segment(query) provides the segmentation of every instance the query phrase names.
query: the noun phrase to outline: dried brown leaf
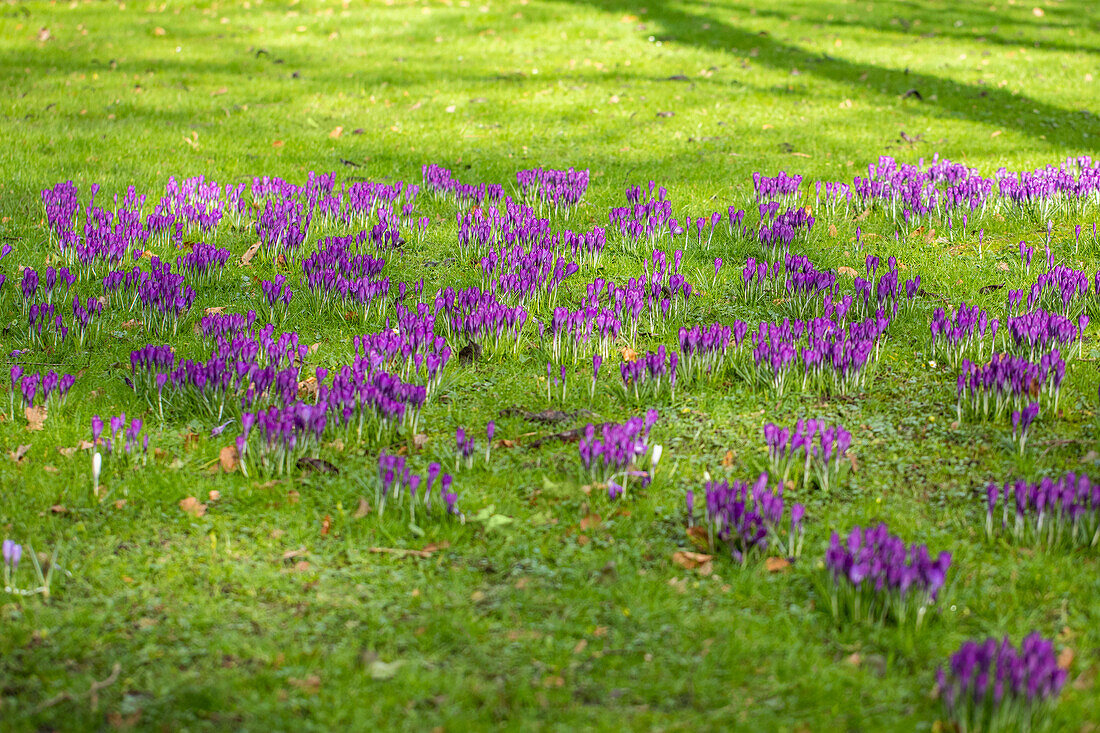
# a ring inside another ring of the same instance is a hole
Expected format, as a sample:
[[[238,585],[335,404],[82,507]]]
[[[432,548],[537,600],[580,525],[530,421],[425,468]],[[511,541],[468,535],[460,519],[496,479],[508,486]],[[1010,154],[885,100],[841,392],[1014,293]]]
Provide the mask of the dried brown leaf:
[[[674,563],[688,570],[694,570],[700,568],[714,559],[712,555],[690,551],[679,550],[673,553],[672,558]]]
[[[41,431],[44,427],[44,423],[47,418],[48,414],[47,408],[43,405],[29,406],[25,407],[24,411],[27,422],[27,431]]]
[[[241,261],[241,265],[248,265],[259,250],[263,242],[258,241],[250,246],[242,256]]]
[[[371,507],[366,498],[360,497],[358,507],[353,516],[356,519],[362,518],[368,515],[371,511]]]
[[[18,445],[14,451],[9,452],[9,457],[17,463],[21,462],[26,454],[31,448],[31,444],[26,444],[22,445]]]
[[[197,518],[202,517],[206,511],[206,505],[201,503],[194,496],[190,496],[178,502],[181,510]]]
[[[226,473],[230,473],[236,470],[239,466],[239,455],[237,447],[233,445],[222,447],[219,453],[219,464],[222,471]]]
[[[787,559],[778,557],[768,557],[765,561],[765,567],[768,572],[776,573],[777,572],[784,572],[789,569],[790,563]]]

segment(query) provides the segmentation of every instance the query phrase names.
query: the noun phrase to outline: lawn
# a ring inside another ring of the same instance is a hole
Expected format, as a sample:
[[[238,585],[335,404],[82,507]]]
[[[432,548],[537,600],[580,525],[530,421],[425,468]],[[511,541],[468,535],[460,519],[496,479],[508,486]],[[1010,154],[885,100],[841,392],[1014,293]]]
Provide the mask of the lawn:
[[[1049,638],[1065,681],[1056,704],[1014,708],[991,726],[1012,731],[1027,717],[1054,730],[1083,730],[1100,717],[1097,545],[1050,531],[1100,520],[1100,501],[1074,521],[987,510],[987,485],[1100,473],[1097,348],[1100,193],[1096,163],[1080,161],[1082,193],[1040,191],[1021,203],[996,173],[1033,171],[1094,153],[1100,140],[1100,8],[1087,1],[629,2],[93,2],[0,4],[0,248],[0,354],[0,535],[24,547],[0,597],[0,728],[15,730],[614,729],[961,730],[935,674],[967,640]],[[833,588],[852,589],[826,566],[831,537],[884,523],[906,543],[952,559],[919,624],[908,606],[832,610]],[[764,432],[812,419],[850,432],[848,452],[807,475],[794,466],[765,545],[707,535],[723,481],[778,484]],[[172,346],[168,359],[211,361],[218,329],[243,343],[268,323],[302,347],[289,357],[259,357],[294,374],[242,410],[248,379],[223,393],[157,381],[133,354],[150,344]],[[346,367],[394,372],[427,400],[394,419],[359,395],[364,431],[331,408],[318,438],[299,426],[294,447],[266,448],[258,426],[238,441],[257,406],[323,403]],[[805,368],[803,350],[778,372],[753,357],[759,325],[809,319],[876,328],[858,365]],[[350,299],[308,273],[333,240],[359,234],[375,294]],[[1039,365],[1002,400],[956,395],[961,370],[985,366],[997,351]],[[816,184],[900,179],[885,157],[944,173],[915,194],[930,210]],[[576,206],[554,205],[520,186],[519,171],[572,169],[588,172]],[[312,202],[355,191],[379,197],[356,217],[314,213],[296,246],[280,225],[303,222]],[[742,345],[689,358],[681,328],[747,327]],[[28,405],[12,370],[75,376],[66,397]],[[1000,321],[999,335],[930,338],[938,322],[960,329],[964,303]],[[615,471],[584,467],[588,425],[627,452]],[[622,298],[609,334],[583,310],[611,282]],[[163,197],[176,203],[161,234],[110,229],[129,209],[146,228]],[[401,338],[435,313],[433,336],[409,353],[366,351]],[[422,477],[417,500],[386,478],[382,456]],[[46,292],[69,332],[27,325]],[[143,421],[129,450],[111,436],[110,416]],[[555,307],[574,312],[591,337],[562,336]],[[204,226],[191,206],[214,190],[220,222]],[[446,294],[490,284],[495,294],[459,307]],[[1023,446],[1010,413],[1040,406]],[[706,220],[699,232],[669,234],[668,216]],[[504,217],[491,186],[533,208]],[[83,335],[70,306],[73,295],[97,313]],[[478,325],[480,316],[522,313],[523,327]],[[146,284],[104,285],[109,272],[137,269]],[[1009,320],[1036,309],[1049,321],[1013,331]],[[511,226],[521,253],[485,242]],[[787,535],[794,503],[804,508],[800,544]],[[951,200],[952,176],[987,190]],[[748,258],[768,263],[768,275],[745,284]],[[73,285],[47,284],[47,267],[74,273]],[[49,593],[14,593],[37,587],[36,564],[49,576]],[[253,330],[223,326],[253,309]],[[472,441],[468,462],[455,442],[459,429]],[[596,243],[571,250],[567,230]],[[1057,289],[1086,277],[1087,293]],[[656,421],[624,437],[652,409]]]

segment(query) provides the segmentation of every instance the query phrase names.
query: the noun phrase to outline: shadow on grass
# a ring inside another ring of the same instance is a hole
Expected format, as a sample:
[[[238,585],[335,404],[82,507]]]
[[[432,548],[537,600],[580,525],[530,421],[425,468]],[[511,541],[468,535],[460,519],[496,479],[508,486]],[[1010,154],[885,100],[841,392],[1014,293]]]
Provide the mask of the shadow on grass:
[[[708,3],[692,5],[654,0],[647,3],[646,21],[657,27],[647,32],[666,42],[694,46],[712,53],[723,48],[738,49],[741,55],[753,49],[754,62],[779,70],[799,69],[801,73],[836,83],[869,90],[887,90],[879,94],[897,99],[914,90],[921,96],[920,109],[940,116],[1013,128],[1036,139],[1043,135],[1048,145],[1086,151],[1100,138],[1100,118],[1086,110],[1074,111],[995,87],[967,84],[928,74],[842,59],[815,52],[778,40],[766,31],[755,33],[714,16]],[[565,0],[574,4],[583,4],[606,13],[637,13],[639,5],[632,0]],[[701,32],[704,23],[710,28]]]

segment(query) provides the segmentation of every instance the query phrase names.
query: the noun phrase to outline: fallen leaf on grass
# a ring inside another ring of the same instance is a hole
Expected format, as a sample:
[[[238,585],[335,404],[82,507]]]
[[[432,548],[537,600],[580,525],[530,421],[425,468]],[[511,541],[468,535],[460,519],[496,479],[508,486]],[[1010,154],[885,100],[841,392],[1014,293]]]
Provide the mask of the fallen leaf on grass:
[[[861,665],[862,661],[861,655],[857,652],[844,658],[845,663],[855,667],[859,667]]]
[[[710,563],[713,559],[712,555],[690,551],[679,550],[673,553],[672,558],[674,563],[688,570],[693,570],[701,568]]]
[[[406,663],[402,660],[396,660],[393,662],[387,663],[380,660],[374,660],[369,667],[369,671],[373,680],[385,680],[393,678],[399,670]]]
[[[721,461],[721,465],[725,468],[731,468],[733,464],[734,459],[734,455],[732,450],[727,450],[723,457]]]
[[[1057,665],[1059,669],[1068,671],[1074,660],[1075,654],[1072,648],[1066,647],[1059,654],[1057,658]]]
[[[178,502],[181,510],[197,518],[202,517],[206,511],[206,505],[201,503],[194,496],[190,496]]]
[[[27,431],[39,431],[43,430],[45,421],[48,415],[47,407],[40,405],[38,406],[27,406],[24,411],[27,422]]]
[[[339,469],[329,462],[322,459],[304,456],[297,459],[296,466],[300,469],[306,470],[307,469],[326,474],[339,474]]]
[[[412,440],[414,449],[419,450],[424,448],[428,441],[428,436],[423,433],[415,433]]]
[[[336,139],[342,136],[343,130],[342,126],[337,126],[329,134],[329,138]]]
[[[633,348],[629,347],[623,347],[621,350],[622,359],[625,361],[631,362],[635,361],[638,357],[637,352]]]
[[[211,503],[219,501],[221,497],[220,491],[216,490],[211,490],[208,494],[208,499]]]
[[[59,504],[51,506],[51,513],[58,514],[64,514],[68,512],[68,509],[62,505]]]
[[[331,515],[327,515],[322,519],[321,536],[329,536],[331,529]]]
[[[237,447],[234,445],[224,447],[220,450],[219,457],[219,464],[222,471],[226,473],[230,473],[236,470],[239,466],[239,455]]]
[[[308,551],[304,548],[298,548],[300,549],[284,551],[282,558],[284,561],[300,557],[308,556]]]
[[[259,250],[261,246],[261,241],[258,241],[250,246],[242,256],[241,261],[241,265],[248,265]]]
[[[9,456],[14,462],[19,463],[21,462],[26,454],[31,448],[31,444],[25,444],[23,445],[18,445],[14,451],[9,452]]]
[[[979,289],[979,294],[984,294],[998,290],[1003,289],[1006,285],[1003,283],[997,283],[984,286]]]
[[[59,473],[59,469],[53,466],[47,465],[43,466],[43,470],[48,473],[55,474]]]
[[[855,277],[859,275],[858,271],[853,268],[846,266],[842,266],[837,268],[838,274],[844,275],[850,277]]]
[[[772,573],[781,572],[785,572],[790,567],[790,563],[787,559],[778,557],[768,557],[765,561],[765,567],[767,571]]]
[[[580,530],[585,531],[599,526],[601,522],[601,517],[597,514],[589,514],[582,519],[580,523]]]
[[[688,527],[687,534],[692,544],[702,549],[709,549],[709,537],[707,529],[699,525]]]
[[[362,518],[368,515],[371,511],[371,507],[366,498],[360,497],[358,507],[353,516],[356,519]]]
[[[316,377],[308,377],[308,378],[298,383],[298,398],[304,401],[311,397],[315,397],[318,393],[319,387]]]
[[[830,237],[835,238],[838,236],[838,231],[835,225],[830,224],[829,228],[828,233]]]
[[[223,314],[225,311],[225,306],[217,306],[213,307],[209,307],[205,309],[205,315],[210,315]]]
[[[318,675],[312,674],[303,679],[290,678],[288,681],[292,686],[297,688],[308,694],[314,695],[319,693],[321,685],[321,680]]]

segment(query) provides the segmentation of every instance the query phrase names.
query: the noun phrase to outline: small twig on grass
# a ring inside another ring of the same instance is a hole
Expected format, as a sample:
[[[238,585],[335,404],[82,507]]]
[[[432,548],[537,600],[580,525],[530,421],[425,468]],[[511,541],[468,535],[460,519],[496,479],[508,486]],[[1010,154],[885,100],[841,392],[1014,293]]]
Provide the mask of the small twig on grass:
[[[91,711],[95,711],[98,706],[98,692],[114,684],[120,675],[121,667],[120,663],[115,662],[110,675],[102,681],[93,680],[87,692],[76,694],[65,691],[41,703],[33,712],[37,713],[67,700],[75,702],[84,697],[90,698]]]
[[[430,558],[433,552],[426,550],[405,549],[397,548],[371,547],[369,552],[381,554],[392,554],[400,557],[409,556],[413,556],[421,558]]]

